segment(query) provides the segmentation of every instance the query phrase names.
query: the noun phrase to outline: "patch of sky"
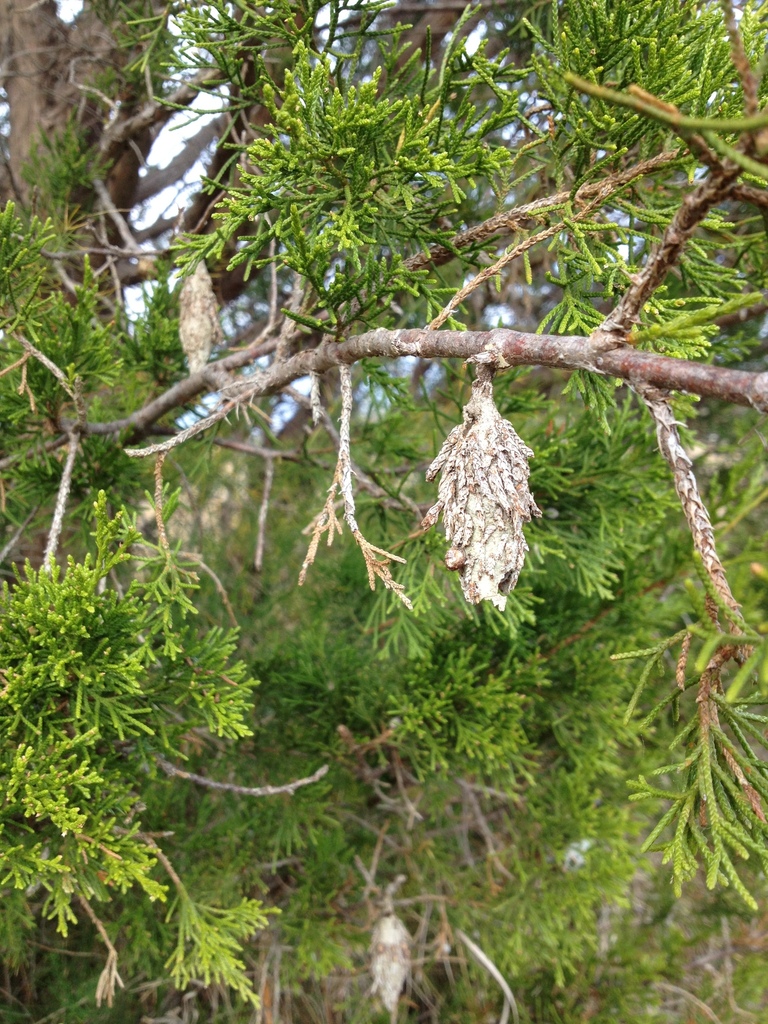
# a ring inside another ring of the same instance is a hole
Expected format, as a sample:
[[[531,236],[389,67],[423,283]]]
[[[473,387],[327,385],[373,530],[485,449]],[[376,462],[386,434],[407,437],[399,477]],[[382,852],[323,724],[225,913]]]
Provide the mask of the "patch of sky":
[[[72,23],[82,11],[84,5],[83,0],[58,0],[57,5],[57,9],[58,17],[64,22],[68,24]]]
[[[512,307],[505,303],[492,303],[485,306],[483,313],[483,318],[488,325],[492,328],[509,328],[513,327],[517,319],[514,311]]]
[[[466,40],[465,45],[465,51],[469,56],[473,56],[477,51],[481,43],[485,38],[487,34],[487,26],[484,24],[480,24],[471,31]]]
[[[272,410],[270,420],[270,426],[273,432],[278,433],[293,418],[300,408],[300,404],[288,395],[281,395]],[[311,381],[309,377],[304,377],[293,381],[291,386],[295,391],[304,396],[309,396],[311,389]]]
[[[142,178],[156,171],[166,168],[183,150],[190,140],[220,115],[226,93],[224,89],[218,94],[199,93],[194,104],[187,110],[174,114],[160,132],[152,147],[149,160],[139,173]],[[204,174],[210,151],[215,144],[215,138],[200,152],[196,161],[184,174],[180,182],[175,182],[148,199],[134,221],[133,226],[139,230],[150,226],[161,218],[183,210],[191,194],[199,189]]]

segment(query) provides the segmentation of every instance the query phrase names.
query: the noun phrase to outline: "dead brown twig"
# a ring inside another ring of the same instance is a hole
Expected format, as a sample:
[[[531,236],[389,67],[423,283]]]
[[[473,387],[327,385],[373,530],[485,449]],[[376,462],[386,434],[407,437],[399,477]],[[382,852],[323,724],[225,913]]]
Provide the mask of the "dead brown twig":
[[[344,501],[344,518],[364,557],[370,588],[374,591],[376,578],[381,579],[385,587],[393,592],[406,607],[413,608],[405,593],[403,585],[395,582],[389,567],[392,562],[406,563],[404,559],[372,544],[362,535],[356,520],[356,510],[352,482],[352,466],[350,450],[351,413],[353,403],[351,373],[349,367],[343,365],[340,369],[342,401],[337,464],[324,508],[313,524],[310,545],[299,575],[299,586],[304,583],[308,569],[314,560],[322,533],[328,533],[328,547],[332,544],[334,534],[343,532],[333,505],[338,491]]]
[[[117,970],[118,955],[116,950],[109,938],[104,925],[94,911],[86,897],[81,894],[77,897],[81,905],[97,930],[108,951],[107,961],[98,981],[95,996],[97,1008],[101,1006],[102,1002],[106,1000],[107,1006],[112,1007],[116,984],[121,988],[125,987],[123,982]]]
[[[234,784],[218,782],[200,775],[182,770],[158,755],[156,761],[166,774],[189,780],[211,789],[235,793],[240,795],[256,797],[262,797],[282,794],[291,795],[299,788],[315,783],[325,776],[329,770],[329,765],[324,765],[311,775],[291,782],[275,786],[269,785],[258,787],[246,787]]]

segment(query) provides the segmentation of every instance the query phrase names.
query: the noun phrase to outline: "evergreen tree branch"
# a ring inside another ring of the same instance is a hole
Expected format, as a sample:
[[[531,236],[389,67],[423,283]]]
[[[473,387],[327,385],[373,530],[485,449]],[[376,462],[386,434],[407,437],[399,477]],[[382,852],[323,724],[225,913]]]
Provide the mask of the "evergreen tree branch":
[[[457,253],[503,233],[511,233],[521,229],[527,222],[541,217],[552,211],[560,209],[569,202],[575,205],[598,197],[604,202],[627,185],[641,177],[652,174],[680,159],[679,152],[664,152],[596,182],[587,182],[575,192],[562,191],[500,213],[489,219],[453,237],[447,246],[436,245],[431,247],[427,253],[417,253],[404,261],[404,266],[411,270],[421,269],[429,265],[440,266],[456,258]]]
[[[4,470],[24,459],[33,457],[42,452],[49,453],[67,444],[69,437],[68,433],[64,433],[42,445],[30,448],[25,451],[14,453],[0,460],[0,471]]]
[[[15,334],[15,340],[31,355],[54,375],[75,404],[77,415],[77,422],[68,428],[68,432],[75,427],[80,430],[86,425],[86,411],[81,390],[77,385],[77,381],[73,387],[63,371],[46,355],[24,337]]]
[[[740,182],[736,182],[731,190],[731,195],[734,199],[752,204],[764,209],[768,206],[768,189],[761,189],[754,186]]]
[[[437,330],[471,293],[475,291],[482,283],[495,277],[510,263],[540,242],[560,233],[563,229],[562,223],[558,222],[529,237],[510,250],[504,253],[493,264],[482,269],[462,288],[454,296],[429,325],[429,330]],[[572,220],[576,222],[585,219],[604,202],[604,197],[601,193],[587,205],[574,214]]]
[[[630,285],[615,308],[603,322],[600,330],[613,335],[627,335],[637,321],[640,311],[655,291],[663,282],[668,272],[678,261],[685,245],[712,208],[729,196],[731,188],[741,171],[738,166],[728,163],[712,169],[693,191],[686,195],[659,242],[650,253],[645,265],[631,280]]]
[[[277,786],[268,785],[259,787],[245,787],[234,784],[217,782],[208,778],[182,770],[161,757],[156,755],[156,763],[170,776],[174,776],[193,781],[200,785],[217,790],[231,792],[246,796],[261,797],[283,794],[292,795],[297,789],[311,784],[318,781],[328,773],[329,765],[322,766],[310,776]]]
[[[690,117],[683,114],[675,107],[647,94],[638,96],[638,90],[621,92],[587,80],[575,74],[568,72],[563,77],[567,83],[582,92],[606,102],[626,107],[644,116],[662,123],[681,134],[706,130],[742,133],[756,131],[768,126],[768,112],[764,111],[752,116],[732,118]]]
[[[652,250],[644,267],[632,279],[629,287],[616,307],[603,322],[597,333],[598,337],[603,332],[617,339],[628,334],[645,304],[664,280],[668,272],[678,261],[685,245],[701,222],[713,207],[727,197],[740,172],[739,165],[729,163],[709,170],[709,174],[683,200],[657,246]],[[714,534],[708,512],[701,497],[691,461],[682,445],[668,395],[662,389],[650,387],[647,381],[633,381],[632,386],[643,397],[655,423],[660,450],[672,469],[677,493],[690,528],[695,548],[701,556],[704,568],[720,598],[727,607],[738,614],[739,607],[732,594],[716,549]]]

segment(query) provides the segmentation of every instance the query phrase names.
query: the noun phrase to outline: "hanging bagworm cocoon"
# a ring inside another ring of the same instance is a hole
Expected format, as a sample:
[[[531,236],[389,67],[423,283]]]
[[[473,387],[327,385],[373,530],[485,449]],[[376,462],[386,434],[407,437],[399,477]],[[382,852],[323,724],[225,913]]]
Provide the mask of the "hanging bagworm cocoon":
[[[401,920],[395,914],[385,914],[377,923],[373,931],[370,950],[371,954],[371,973],[374,981],[369,994],[379,996],[386,1009],[390,1011],[394,1019],[401,992],[410,972],[410,935]]]
[[[426,474],[427,481],[441,473],[437,502],[427,513],[422,523],[423,528],[433,527],[442,512],[447,540],[452,544],[446,555],[446,567],[458,572],[464,596],[471,604],[490,599],[499,609],[504,609],[507,595],[515,587],[528,547],[521,527],[533,517],[541,515],[528,487],[529,470],[528,461],[534,454],[523,442],[509,423],[501,417],[493,402],[492,371],[479,366],[471,397],[463,412],[463,423],[452,430]]]
[[[201,259],[192,275],[185,280],[180,293],[179,302],[179,334],[181,343],[187,358],[190,375],[202,370],[207,363],[214,345],[222,342],[223,336],[218,317],[218,309],[210,275],[204,262]]]

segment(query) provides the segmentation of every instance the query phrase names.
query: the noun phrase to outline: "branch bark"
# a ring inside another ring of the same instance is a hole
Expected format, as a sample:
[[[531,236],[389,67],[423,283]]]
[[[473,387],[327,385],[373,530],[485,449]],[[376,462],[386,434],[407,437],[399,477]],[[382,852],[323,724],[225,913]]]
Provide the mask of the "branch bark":
[[[247,397],[253,398],[275,394],[299,378],[370,358],[396,359],[405,356],[433,359],[475,359],[494,364],[500,369],[513,366],[546,366],[569,370],[584,370],[620,378],[631,385],[641,382],[660,388],[715,398],[768,413],[768,372],[755,373],[667,357],[621,345],[600,331],[590,337],[531,334],[502,328],[483,332],[417,329],[390,330],[378,329],[338,342],[327,340],[314,349],[301,352],[254,375],[248,382]],[[227,356],[177,384],[129,416],[106,422],[86,422],[82,432],[91,435],[115,435],[125,432],[132,443],[143,439],[161,418],[193,401],[200,394],[220,387],[222,371],[232,371],[252,364],[257,355],[247,350]],[[61,423],[65,431],[74,424]]]

